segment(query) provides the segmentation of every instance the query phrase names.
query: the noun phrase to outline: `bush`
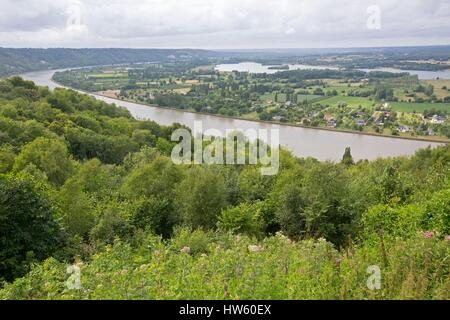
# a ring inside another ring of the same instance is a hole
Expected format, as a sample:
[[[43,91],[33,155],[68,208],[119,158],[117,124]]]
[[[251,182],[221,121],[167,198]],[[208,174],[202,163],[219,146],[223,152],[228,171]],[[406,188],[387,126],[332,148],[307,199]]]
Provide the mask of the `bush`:
[[[243,203],[235,207],[223,210],[219,217],[218,226],[221,229],[237,234],[246,234],[250,236],[254,236],[258,237],[262,235],[264,230],[264,223],[261,214],[260,205],[260,201],[252,204],[248,203]]]
[[[197,229],[193,231],[189,229],[185,228],[178,228],[175,232],[171,242],[172,247],[178,252],[182,251],[185,253],[193,254],[208,253],[209,251],[209,246],[212,241],[212,232],[206,232],[201,229]]]
[[[260,244],[252,242],[246,237],[215,235],[198,230],[192,232],[181,229],[169,245],[147,238],[137,248],[117,240],[94,256],[89,263],[78,264],[81,270],[81,290],[67,288],[66,282],[70,275],[66,273],[67,266],[52,259],[35,266],[29,275],[5,286],[0,292],[0,299],[223,299],[401,299],[450,299],[448,286],[450,281],[446,258],[448,254],[448,240],[418,236],[407,239],[386,239],[383,245],[367,243],[357,247],[339,251],[329,242],[322,239],[294,242],[281,235],[267,238]],[[367,282],[372,274],[367,272],[369,265],[381,270],[380,289],[369,289]],[[223,238],[229,243],[225,247]]]
[[[15,161],[14,168],[15,171],[19,171],[26,168],[30,164],[35,166],[45,174],[50,182],[56,186],[61,186],[73,170],[73,166],[69,156],[67,148],[65,144],[58,140],[49,139],[41,137],[24,146]]]
[[[31,262],[43,260],[52,254],[64,244],[64,236],[62,228],[55,218],[56,211],[50,200],[48,192],[44,186],[34,181],[31,177],[23,175],[0,175],[0,280],[11,280],[26,273]]]

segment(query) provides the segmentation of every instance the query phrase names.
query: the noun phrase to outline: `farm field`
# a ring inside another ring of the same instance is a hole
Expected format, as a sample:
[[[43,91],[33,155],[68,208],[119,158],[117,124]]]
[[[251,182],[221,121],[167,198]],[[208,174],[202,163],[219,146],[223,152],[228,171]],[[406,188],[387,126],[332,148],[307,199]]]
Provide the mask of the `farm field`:
[[[302,101],[315,102],[322,101],[328,98],[322,95],[316,95],[302,94],[298,94],[297,97],[297,101],[304,102]]]
[[[168,63],[141,65],[139,67],[99,68],[81,70],[56,74],[57,79],[70,86],[91,91],[117,90],[119,98],[156,105],[254,120],[274,121],[295,124],[299,123],[314,127],[325,127],[350,131],[440,140],[450,137],[450,127],[446,119],[450,109],[450,103],[442,102],[447,98],[447,86],[450,81],[440,80],[420,81],[417,76],[387,73],[381,75],[351,71],[296,70],[256,76],[245,72],[221,72],[201,63],[191,62],[189,63]],[[397,118],[396,113],[426,113],[426,116],[412,119],[405,117]],[[438,123],[430,120],[437,112],[441,118]],[[381,110],[387,114],[374,113]]]
[[[330,97],[320,101],[321,104],[332,106],[336,106],[340,103],[344,101],[347,105],[356,107],[360,106],[365,107],[369,107],[374,106],[375,102],[363,97],[362,97],[339,96],[341,95],[337,96]]]
[[[389,102],[389,106],[391,107],[393,111],[404,112],[414,112],[421,113],[425,110],[435,109],[436,110],[446,111],[449,112],[450,110],[450,103],[420,103],[398,102]]]

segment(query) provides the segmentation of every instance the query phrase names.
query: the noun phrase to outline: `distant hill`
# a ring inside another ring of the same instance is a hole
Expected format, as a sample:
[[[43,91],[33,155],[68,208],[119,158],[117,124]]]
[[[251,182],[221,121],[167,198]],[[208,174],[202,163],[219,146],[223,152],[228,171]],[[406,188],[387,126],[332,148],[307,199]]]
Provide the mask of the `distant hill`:
[[[450,60],[450,46],[442,46],[394,47],[360,48],[282,49],[247,49],[219,50],[183,49],[138,49],[116,48],[101,48],[97,49],[89,48],[81,49],[59,48],[40,49],[34,48],[0,48],[0,77],[32,71],[51,69],[90,66],[157,61],[161,62],[198,59],[222,59],[221,62],[259,61],[266,63],[276,63],[280,61],[270,61],[270,59],[303,57],[307,56],[361,54],[365,55],[382,54],[391,61],[406,60],[424,60],[433,58],[442,61]],[[379,66],[392,66],[385,61]]]
[[[41,49],[31,48],[0,48],[0,77],[31,71],[60,68],[113,64],[158,61],[163,61],[198,58],[202,59],[216,57],[222,54],[213,51],[192,49],[121,49],[117,48],[95,49],[80,49],[58,48]]]

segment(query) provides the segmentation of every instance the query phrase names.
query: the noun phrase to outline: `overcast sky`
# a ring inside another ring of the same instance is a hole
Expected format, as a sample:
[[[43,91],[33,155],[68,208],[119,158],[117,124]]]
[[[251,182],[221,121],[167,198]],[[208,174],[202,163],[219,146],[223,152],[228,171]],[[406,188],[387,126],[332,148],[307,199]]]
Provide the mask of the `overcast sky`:
[[[450,44],[450,0],[220,0],[12,0],[0,0],[0,47],[123,47],[146,48],[208,48],[212,49],[227,48],[300,48],[417,45]]]

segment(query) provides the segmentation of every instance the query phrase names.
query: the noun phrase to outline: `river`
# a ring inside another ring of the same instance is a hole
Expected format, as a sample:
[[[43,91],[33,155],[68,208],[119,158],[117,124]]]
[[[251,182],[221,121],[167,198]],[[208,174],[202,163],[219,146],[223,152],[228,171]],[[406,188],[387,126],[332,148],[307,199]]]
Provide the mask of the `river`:
[[[269,65],[264,65],[260,63],[250,62],[239,62],[241,63],[224,64],[220,64],[215,67],[216,70],[223,72],[229,72],[234,71],[254,73],[263,73],[272,74],[284,70],[271,69]],[[379,71],[395,73],[408,73],[412,75],[417,75],[420,80],[433,80],[438,78],[441,79],[450,79],[450,70],[438,71],[405,70],[397,69],[396,68],[380,67],[381,68],[365,69],[357,69],[366,72],[375,71]],[[298,64],[286,64],[289,68],[289,70],[298,70],[315,69],[322,70],[326,69],[339,70],[339,68],[332,66],[321,66]]]
[[[286,70],[272,69],[270,68],[278,66],[264,65],[260,63],[250,62],[239,62],[241,63],[227,64],[220,64],[216,65],[215,69],[221,72],[229,72],[236,71],[241,72],[258,73],[262,73],[273,74],[280,71],[284,71]],[[324,66],[315,66],[299,64],[285,64],[289,69],[287,70],[301,70],[314,69],[323,70],[327,69],[338,70],[338,67]]]
[[[203,121],[203,129],[217,129],[223,132],[228,129],[279,129],[280,144],[293,152],[296,156],[305,157],[313,157],[323,161],[326,160],[337,161],[341,159],[346,147],[350,146],[352,155],[355,160],[364,159],[372,160],[381,157],[387,157],[413,154],[417,149],[429,146],[437,146],[439,143],[357,134],[322,130],[258,122],[228,118],[211,115],[199,114],[175,110],[142,105],[92,94],[97,99],[127,108],[136,119],[151,119],[162,125],[166,125],[177,122],[193,128],[194,121]],[[34,81],[37,85],[47,86],[51,89],[60,86],[51,80],[54,70],[33,72],[22,75],[25,79]]]

